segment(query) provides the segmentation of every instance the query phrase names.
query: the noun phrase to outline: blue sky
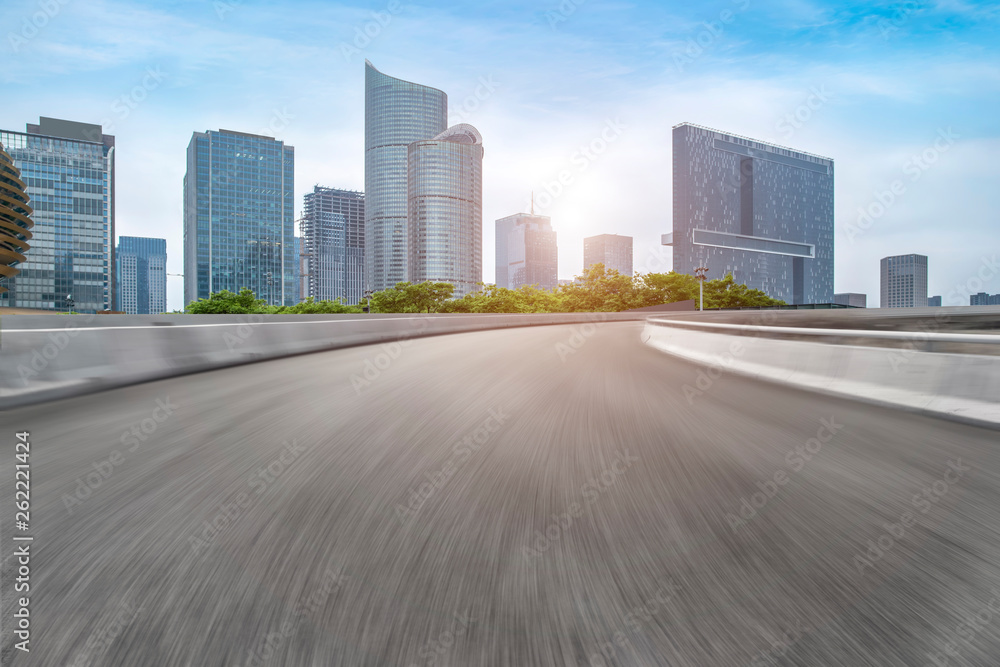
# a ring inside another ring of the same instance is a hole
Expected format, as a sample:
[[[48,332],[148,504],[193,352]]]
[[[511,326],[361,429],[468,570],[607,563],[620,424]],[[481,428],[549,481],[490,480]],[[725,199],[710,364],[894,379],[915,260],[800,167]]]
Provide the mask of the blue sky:
[[[5,0],[0,7],[3,94],[0,128],[21,130],[42,115],[103,124],[117,139],[118,234],[166,237],[170,272],[182,273],[181,185],[191,132],[223,128],[273,135],[296,147],[296,213],[314,184],[363,190],[363,64],[366,57],[385,73],[440,88],[449,94],[451,122],[472,122],[484,135],[484,279],[493,280],[493,220],[528,208],[532,189],[560,236],[560,277],[571,277],[582,269],[582,238],[596,233],[633,235],[636,270],[667,270],[671,252],[659,246],[659,234],[671,230],[671,126],[691,122],[833,158],[836,165],[836,291],[866,292],[871,306],[878,303],[878,260],[885,255],[915,252],[930,256],[930,293],[944,295],[946,305],[966,304],[969,291],[1000,292],[1000,270],[992,269],[1000,242],[1000,112],[1000,3],[943,2],[850,3],[744,0],[697,3],[603,1],[438,3],[267,2],[260,0],[184,0],[128,3],[109,0]],[[182,279],[169,278],[169,308],[182,307]],[[554,183],[568,171],[561,193]]]

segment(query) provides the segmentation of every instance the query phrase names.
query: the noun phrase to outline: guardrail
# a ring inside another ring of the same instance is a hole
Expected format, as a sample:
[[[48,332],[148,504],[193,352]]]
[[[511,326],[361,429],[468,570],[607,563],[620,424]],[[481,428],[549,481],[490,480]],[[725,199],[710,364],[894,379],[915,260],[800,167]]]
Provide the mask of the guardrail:
[[[645,316],[632,313],[562,313],[558,314],[414,315],[184,315],[104,316],[6,315],[0,324],[0,410],[140,382],[267,359],[352,346],[388,342],[426,336],[513,327],[617,321],[642,320]]]
[[[651,346],[704,367],[714,379],[730,372],[825,393],[991,427],[1000,425],[1000,335],[925,331],[890,331],[794,327],[693,321],[680,319],[649,318],[642,338]]]

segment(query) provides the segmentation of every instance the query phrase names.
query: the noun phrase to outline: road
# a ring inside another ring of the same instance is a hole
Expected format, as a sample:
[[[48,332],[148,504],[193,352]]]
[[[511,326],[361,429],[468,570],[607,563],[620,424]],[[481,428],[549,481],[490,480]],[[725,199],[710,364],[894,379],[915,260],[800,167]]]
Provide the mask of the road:
[[[711,379],[694,366],[642,345],[640,323],[612,323],[589,328],[550,326],[424,338],[400,347],[367,346],[296,357],[159,381],[2,413],[4,659],[10,665],[515,665],[997,665],[1000,661],[1000,455],[996,432],[726,375]],[[13,432],[30,431],[32,476],[31,653],[14,650],[8,624],[13,617]]]

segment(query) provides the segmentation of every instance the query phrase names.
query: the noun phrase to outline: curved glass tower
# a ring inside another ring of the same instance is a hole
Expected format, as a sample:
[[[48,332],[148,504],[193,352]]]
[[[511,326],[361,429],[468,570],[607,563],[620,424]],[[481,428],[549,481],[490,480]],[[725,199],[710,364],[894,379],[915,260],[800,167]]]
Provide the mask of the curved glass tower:
[[[30,248],[28,241],[32,238],[31,228],[34,224],[29,216],[34,212],[28,204],[29,198],[25,191],[26,187],[19,170],[14,164],[11,157],[0,143],[0,279],[10,278],[20,272],[14,266],[26,260],[24,253]],[[7,289],[0,280],[0,292],[5,292]]]
[[[407,280],[407,149],[411,143],[437,136],[447,128],[447,95],[440,90],[394,78],[381,73],[366,59],[365,99],[365,289],[378,291]]]
[[[412,143],[408,150],[408,194],[409,280],[413,282],[434,281],[448,282],[455,286],[455,296],[460,297],[478,290],[482,277],[482,160],[484,151],[480,133],[470,124],[458,124],[431,139]]]

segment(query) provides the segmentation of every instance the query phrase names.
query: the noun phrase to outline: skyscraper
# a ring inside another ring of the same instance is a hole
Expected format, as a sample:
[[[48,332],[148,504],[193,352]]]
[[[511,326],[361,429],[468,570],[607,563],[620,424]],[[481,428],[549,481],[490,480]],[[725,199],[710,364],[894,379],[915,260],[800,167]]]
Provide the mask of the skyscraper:
[[[26,260],[25,253],[29,250],[32,237],[31,229],[34,224],[30,218],[33,209],[28,205],[29,198],[25,191],[26,185],[21,179],[20,171],[13,163],[12,159],[0,143],[0,293],[8,291],[5,285],[6,281],[19,273],[17,265]]]
[[[117,296],[118,302],[115,309],[130,314],[158,314],[166,311],[166,240],[159,238],[135,237],[124,236],[119,238],[116,256]]]
[[[293,293],[293,303],[298,303],[303,300],[301,263],[302,247],[302,238],[296,235],[293,239],[293,270],[294,274]]]
[[[483,154],[482,137],[472,125],[458,124],[430,139],[411,143],[408,148],[408,280],[412,282],[435,281],[449,282],[455,286],[455,296],[460,297],[478,290],[482,277],[482,162]]]
[[[606,269],[613,269],[624,275],[633,276],[633,238],[629,236],[623,236],[612,234],[603,234],[584,239],[584,270],[597,263],[603,263]]]
[[[914,254],[885,257],[881,262],[880,308],[923,307],[928,305],[928,256]]]
[[[246,286],[270,305],[292,304],[294,300],[294,217],[293,206],[294,176],[294,148],[270,137],[226,130],[194,132],[187,150],[187,170],[184,182],[184,226],[185,304],[222,290],[238,291]]]
[[[365,269],[366,290],[380,291],[408,279],[408,230],[407,226],[408,204],[408,147],[412,142],[430,139],[444,132],[447,126],[447,95],[442,91],[382,74],[366,60],[365,85]]]
[[[303,252],[308,258],[308,274],[304,282],[306,290],[302,297],[312,296],[316,301],[325,300],[344,299],[346,303],[354,305],[360,301],[364,293],[365,230],[365,193],[324,187],[316,185],[312,193],[307,193],[304,198],[304,213],[302,221]]]
[[[27,123],[26,132],[0,131],[0,142],[21,172],[20,177],[32,202],[33,238],[31,251],[20,265],[20,274],[6,279],[9,291],[0,293],[0,305],[63,311],[72,298],[74,310],[84,312],[110,310],[114,303],[114,286],[115,137],[103,133],[102,126],[42,117],[37,125]]]
[[[832,301],[834,276],[834,164],[830,159],[683,122],[673,128],[673,233],[664,235],[663,245],[673,245],[673,270],[693,276],[695,267],[706,266],[710,280],[732,273],[736,281],[790,303],[828,303]]]
[[[553,230],[549,216],[520,213],[496,220],[496,258],[495,277],[497,286],[512,289],[527,285],[536,285],[542,289],[554,289],[558,284],[558,266],[557,233]]]
[[[928,307],[942,307],[942,298],[941,294],[936,296],[932,296],[928,297]]]

